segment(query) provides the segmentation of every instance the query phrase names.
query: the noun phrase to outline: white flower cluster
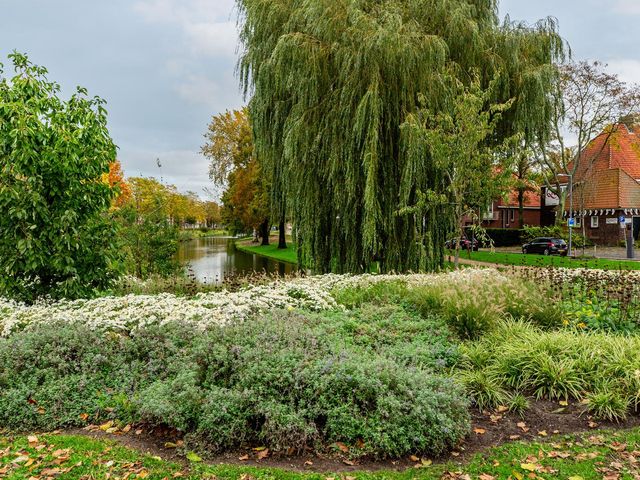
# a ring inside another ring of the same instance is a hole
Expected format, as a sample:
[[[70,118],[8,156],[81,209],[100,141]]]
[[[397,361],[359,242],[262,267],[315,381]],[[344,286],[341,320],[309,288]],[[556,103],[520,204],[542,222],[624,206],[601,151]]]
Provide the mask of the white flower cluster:
[[[514,272],[522,277],[537,280],[548,281],[554,284],[569,284],[578,282],[587,283],[593,286],[603,287],[607,287],[623,285],[640,285],[640,270],[613,270],[591,269],[579,268],[575,269],[563,268],[550,268],[546,269],[536,268],[527,268]]]
[[[223,325],[236,320],[243,320],[260,311],[271,309],[300,309],[316,311],[339,308],[328,290],[299,282],[293,283],[277,282],[272,284],[253,286],[237,292],[221,292],[201,294],[191,298],[179,297],[171,294],[149,295],[131,295],[120,297],[107,297],[85,300],[50,302],[42,302],[32,305],[26,305],[0,299],[0,336],[5,336],[33,325],[50,322],[82,323],[93,329],[116,331],[129,331],[149,325],[176,322],[192,324],[203,330],[210,325]]]
[[[225,325],[232,321],[245,320],[262,311],[277,309],[317,311],[337,309],[341,308],[331,294],[338,289],[364,287],[381,282],[399,281],[411,286],[428,285],[443,282],[447,285],[475,285],[489,280],[509,282],[508,277],[493,270],[481,269],[467,269],[446,274],[420,275],[329,275],[300,278],[249,287],[236,292],[225,291],[202,294],[189,298],[169,294],[149,295],[131,295],[120,297],[105,297],[88,300],[42,302],[32,305],[22,304],[0,298],[0,336],[6,336],[35,325],[51,322],[82,323],[92,329],[127,332],[149,325],[161,325],[171,322],[191,324],[202,330],[212,325]]]

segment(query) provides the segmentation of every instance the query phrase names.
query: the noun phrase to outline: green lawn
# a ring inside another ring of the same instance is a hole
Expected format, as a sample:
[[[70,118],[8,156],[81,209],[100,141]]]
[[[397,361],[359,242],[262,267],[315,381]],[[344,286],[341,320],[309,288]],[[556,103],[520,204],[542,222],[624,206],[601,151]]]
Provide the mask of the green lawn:
[[[238,250],[259,255],[276,260],[288,263],[297,264],[297,257],[296,248],[289,243],[287,249],[278,249],[277,242],[273,243],[273,242],[268,246],[256,246],[243,244],[239,242],[235,244]]]
[[[553,478],[580,480],[611,478],[637,478],[640,440],[640,429],[627,431],[609,432],[589,432],[579,436],[574,435],[560,436],[538,443],[510,443],[476,456],[467,464],[432,465],[429,460],[417,461],[415,467],[402,472],[348,472],[340,475],[291,472],[277,469],[224,465],[209,466],[194,454],[186,453],[186,464],[171,463],[127,449],[109,441],[99,441],[80,436],[48,435],[29,437],[0,436],[0,477],[10,480],[56,478],[72,479],[145,478],[152,480],[171,478],[197,479],[306,480],[346,479],[363,480],[394,480],[479,479],[488,480],[494,479]]]
[[[640,270],[640,262],[619,260],[597,259],[590,258],[586,259],[574,259],[566,257],[534,255],[532,254],[527,255],[516,253],[512,253],[482,251],[478,252],[472,252],[470,259],[475,261],[508,265],[524,266],[545,267],[551,266],[556,267],[597,269],[614,270]],[[460,259],[468,259],[469,257],[467,252],[461,252]]]

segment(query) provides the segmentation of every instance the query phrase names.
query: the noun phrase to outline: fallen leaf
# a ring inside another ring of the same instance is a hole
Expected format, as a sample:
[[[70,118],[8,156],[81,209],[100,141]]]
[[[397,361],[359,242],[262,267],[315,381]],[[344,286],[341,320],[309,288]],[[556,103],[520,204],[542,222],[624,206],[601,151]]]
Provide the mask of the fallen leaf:
[[[519,466],[524,470],[526,470],[532,472],[536,471],[539,467],[538,465],[531,463],[523,463]]]
[[[343,463],[350,466],[355,466],[356,464],[356,463],[350,460],[345,459],[344,461],[343,459]]]
[[[538,431],[538,435],[541,436],[545,437],[548,436],[547,432],[544,430],[540,431]]]
[[[420,460],[419,457],[415,456],[416,455],[412,455],[409,457],[410,461],[414,462],[418,462]]]
[[[262,460],[268,457],[270,452],[269,453],[269,449],[264,449],[257,453],[257,458],[260,460]]]
[[[519,435],[510,435],[509,438],[511,440],[516,440],[522,437]]]
[[[202,458],[199,456],[194,452],[188,452],[186,456],[187,459],[192,462],[202,462]]]
[[[28,436],[27,438],[29,446],[33,447],[39,443],[37,436],[31,435],[33,436]]]
[[[482,473],[479,477],[480,480],[495,480],[496,478],[497,477],[488,474]]]
[[[90,416],[86,413],[83,413],[79,415],[79,418],[84,421],[88,421],[87,420],[89,417]]]
[[[486,430],[482,428],[474,428],[474,432],[479,435],[482,435],[486,433]]]
[[[108,430],[113,427],[114,423],[113,421],[109,421],[99,426],[99,429],[106,432]]]
[[[336,442],[334,445],[340,450],[344,453],[348,453],[349,451],[349,447],[343,443],[341,442]]]
[[[250,459],[248,458],[250,458],[248,454],[246,454],[240,457],[239,458],[240,461],[246,461]]]
[[[165,448],[169,449],[173,449],[177,448],[177,444],[176,444],[172,442],[166,442],[164,445]]]

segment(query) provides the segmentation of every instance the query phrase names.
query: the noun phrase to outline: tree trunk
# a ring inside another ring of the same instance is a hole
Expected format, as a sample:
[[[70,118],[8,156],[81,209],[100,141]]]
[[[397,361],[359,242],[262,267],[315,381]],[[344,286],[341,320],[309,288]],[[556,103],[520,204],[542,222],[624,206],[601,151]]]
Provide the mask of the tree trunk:
[[[265,219],[261,225],[260,224],[260,229],[262,240],[261,244],[262,246],[266,246],[270,245],[269,241],[270,231],[270,224],[269,219]]]
[[[286,223],[283,215],[280,221],[279,226],[279,238],[278,249],[287,249],[286,236]]]
[[[524,202],[525,192],[523,188],[518,189],[518,201],[519,223],[519,228],[522,230],[524,227]]]

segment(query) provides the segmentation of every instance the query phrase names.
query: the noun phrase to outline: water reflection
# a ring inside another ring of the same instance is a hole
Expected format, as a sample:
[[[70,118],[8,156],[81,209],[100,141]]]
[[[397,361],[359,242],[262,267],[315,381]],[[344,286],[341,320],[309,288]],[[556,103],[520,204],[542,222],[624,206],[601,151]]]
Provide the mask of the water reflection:
[[[234,274],[249,274],[255,272],[277,273],[281,275],[286,275],[295,271],[297,266],[244,252],[236,249],[233,238],[225,237],[206,237],[182,243],[178,255],[180,260],[199,281],[206,283],[214,283],[222,281],[227,276]]]

